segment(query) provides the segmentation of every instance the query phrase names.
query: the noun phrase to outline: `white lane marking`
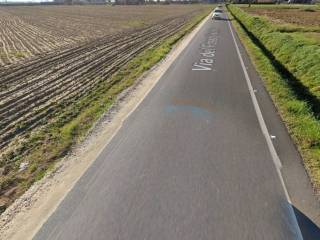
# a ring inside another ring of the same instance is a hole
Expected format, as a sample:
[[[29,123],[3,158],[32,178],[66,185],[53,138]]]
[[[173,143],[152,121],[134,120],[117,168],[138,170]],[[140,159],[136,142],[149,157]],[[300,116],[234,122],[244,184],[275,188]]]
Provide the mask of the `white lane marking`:
[[[228,22],[232,37],[234,41],[238,55],[245,77],[249,90],[250,94],[259,123],[263,134],[266,140],[268,147],[273,159],[277,169],[281,169],[282,165],[280,160],[277,154],[273,144],[270,137],[267,127],[263,118],[263,116],[257,100],[255,94],[255,90],[253,89],[251,81],[248,74],[237,44],[231,27],[230,22]]]
[[[269,133],[260,108],[256,97],[254,93],[254,92],[250,78],[247,71],[243,60],[237,43],[231,26],[230,21],[228,21],[228,24],[235,46],[245,77],[250,94],[259,123],[260,126],[263,134],[265,138],[271,155],[274,163],[283,188],[288,202],[289,204],[289,208],[290,214],[292,218],[294,226],[293,226],[296,230],[297,235],[297,239],[302,240],[303,240],[302,234],[295,214],[293,209],[291,200],[284,182],[284,180],[280,171],[282,166],[281,162],[272,142],[271,138]]]

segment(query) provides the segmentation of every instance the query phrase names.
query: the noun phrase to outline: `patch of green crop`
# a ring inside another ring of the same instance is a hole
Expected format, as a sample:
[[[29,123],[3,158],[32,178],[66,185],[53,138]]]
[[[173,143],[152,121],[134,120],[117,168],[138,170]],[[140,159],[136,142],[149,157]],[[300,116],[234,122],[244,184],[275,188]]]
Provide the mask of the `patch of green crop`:
[[[18,51],[14,53],[14,56],[18,58],[24,58],[26,55],[26,53],[22,51]]]

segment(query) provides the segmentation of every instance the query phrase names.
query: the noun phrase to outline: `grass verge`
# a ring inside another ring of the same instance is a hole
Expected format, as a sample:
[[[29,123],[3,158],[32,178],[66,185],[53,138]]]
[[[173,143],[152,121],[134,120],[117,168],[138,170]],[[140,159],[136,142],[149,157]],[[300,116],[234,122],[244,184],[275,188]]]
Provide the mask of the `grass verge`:
[[[277,25],[269,21],[263,17],[253,16],[234,6],[230,6],[229,8],[235,18],[242,26],[242,27],[250,36],[273,60],[278,62],[278,64],[283,66],[283,70],[287,70],[296,80],[295,82],[300,82],[304,89],[304,93],[314,96],[315,100],[316,100],[315,105],[319,105],[320,101],[320,86],[319,88],[320,80],[320,44],[317,43],[301,35],[284,32],[279,30]]]
[[[53,116],[49,123],[45,127],[29,136],[28,141],[25,141],[22,146],[6,155],[2,165],[2,169],[5,173],[0,178],[0,213],[4,211],[13,201],[21,195],[36,181],[42,178],[48,170],[52,169],[55,163],[67,154],[75,144],[82,141],[96,121],[107,111],[108,111],[117,98],[118,94],[134,84],[139,77],[147,70],[151,68],[167,55],[175,44],[188,33],[209,14],[211,9],[209,8],[194,16],[188,21],[185,26],[172,36],[146,50],[139,54],[107,80],[102,82],[94,89],[74,103],[58,106],[63,110]],[[27,167],[21,172],[21,165],[27,162]]]
[[[270,55],[262,41],[258,41],[256,36],[251,30],[251,26],[245,27],[243,22],[237,17],[232,22],[251,59],[264,82],[266,87],[270,94],[280,114],[286,125],[289,132],[302,156],[305,167],[310,177],[316,193],[319,194],[320,186],[320,121],[313,108],[313,99],[308,98],[309,95],[304,92],[305,88],[293,74],[280,63],[274,56]],[[282,57],[291,58],[292,61],[300,61],[297,59],[293,58],[284,51]],[[234,16],[234,8],[229,6],[230,13]],[[299,59],[304,57],[304,52],[299,52],[300,56]],[[301,68],[306,68],[309,66],[301,66]],[[318,67],[320,62],[316,62]],[[271,36],[277,37],[276,34]]]

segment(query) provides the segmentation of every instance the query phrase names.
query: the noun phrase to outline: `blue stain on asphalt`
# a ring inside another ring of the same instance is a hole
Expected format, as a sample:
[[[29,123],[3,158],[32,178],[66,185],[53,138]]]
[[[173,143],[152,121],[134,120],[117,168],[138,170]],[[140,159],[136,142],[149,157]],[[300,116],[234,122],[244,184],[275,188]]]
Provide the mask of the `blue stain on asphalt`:
[[[165,107],[165,111],[168,113],[172,113],[180,111],[189,112],[191,112],[193,116],[202,117],[208,117],[212,116],[212,113],[208,111],[207,110],[196,106],[186,105],[170,105]]]

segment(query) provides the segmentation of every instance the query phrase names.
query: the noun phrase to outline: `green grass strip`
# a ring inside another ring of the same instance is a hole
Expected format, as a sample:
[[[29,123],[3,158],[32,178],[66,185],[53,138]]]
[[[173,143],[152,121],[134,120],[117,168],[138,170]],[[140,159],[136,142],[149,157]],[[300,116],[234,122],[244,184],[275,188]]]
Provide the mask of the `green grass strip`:
[[[295,83],[304,86],[303,92],[299,93],[311,96],[309,101],[315,100],[314,105],[319,105],[320,101],[320,43],[315,40],[311,40],[300,34],[289,33],[285,32],[274,24],[273,24],[265,18],[248,14],[236,6],[228,6],[233,15],[240,23],[244,29],[252,35],[251,38],[256,38],[255,41],[259,43],[274,61],[278,62],[278,65],[282,65],[283,70],[286,70],[288,74],[292,75],[291,79],[295,78]],[[300,91],[303,89],[299,86]]]
[[[263,80],[267,89],[271,96],[280,114],[286,125],[288,130],[303,158],[304,164],[310,177],[316,191],[319,193],[320,187],[320,121],[315,116],[310,105],[310,103],[299,97],[287,78],[287,77],[275,62],[251,37],[242,26],[239,21],[232,20],[233,24],[252,61]],[[230,7],[231,13],[234,13],[235,8]],[[300,61],[293,57],[292,61]],[[259,23],[253,23],[255,28]],[[251,30],[251,24],[248,28]],[[304,54],[303,52],[299,52],[299,54]],[[279,40],[275,39],[275,43]],[[261,29],[260,32],[265,31]]]

